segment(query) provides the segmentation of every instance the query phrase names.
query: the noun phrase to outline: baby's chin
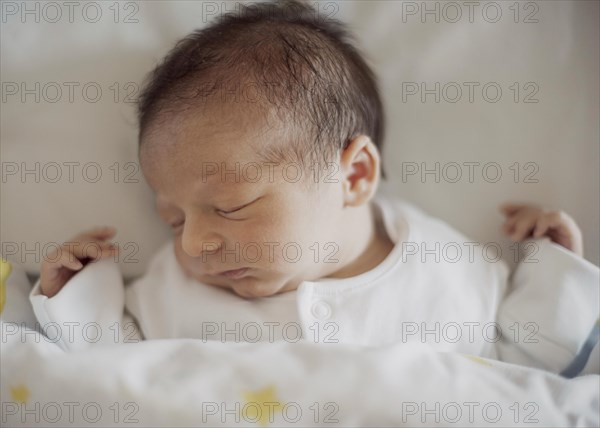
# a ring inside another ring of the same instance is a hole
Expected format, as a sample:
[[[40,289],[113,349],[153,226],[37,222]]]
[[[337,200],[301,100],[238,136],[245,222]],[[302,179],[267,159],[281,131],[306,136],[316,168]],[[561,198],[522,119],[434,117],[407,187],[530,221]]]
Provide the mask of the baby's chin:
[[[269,297],[283,292],[290,291],[289,289],[285,289],[284,284],[271,283],[260,280],[256,278],[246,278],[239,280],[232,280],[228,287],[229,289],[239,296],[247,299],[251,299]]]

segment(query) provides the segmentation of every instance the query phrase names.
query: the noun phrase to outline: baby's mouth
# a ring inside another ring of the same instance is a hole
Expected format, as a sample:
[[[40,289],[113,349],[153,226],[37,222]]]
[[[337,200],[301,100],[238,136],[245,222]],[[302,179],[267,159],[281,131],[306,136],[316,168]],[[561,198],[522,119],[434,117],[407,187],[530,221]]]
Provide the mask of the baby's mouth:
[[[249,268],[246,267],[232,270],[223,271],[216,274],[215,276],[219,276],[224,277],[231,279],[239,279],[245,276],[249,269]]]

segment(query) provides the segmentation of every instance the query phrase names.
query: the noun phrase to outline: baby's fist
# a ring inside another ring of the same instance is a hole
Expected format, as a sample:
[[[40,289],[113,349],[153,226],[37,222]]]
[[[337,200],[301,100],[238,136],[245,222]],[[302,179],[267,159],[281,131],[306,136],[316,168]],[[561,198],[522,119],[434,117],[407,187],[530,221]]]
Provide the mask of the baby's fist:
[[[581,231],[571,216],[561,211],[546,211],[534,206],[523,204],[504,203],[500,208],[506,217],[503,227],[504,232],[514,241],[520,241],[527,238],[539,238],[545,236],[549,237],[552,241],[574,252],[580,256],[583,256],[583,248],[582,235]]]
[[[118,247],[107,241],[116,234],[116,230],[111,227],[98,227],[79,234],[69,241],[64,243],[54,251],[45,257],[41,267],[40,280],[40,290],[42,294],[48,297],[54,297],[70,279],[90,261],[103,259],[115,255],[118,251]]]

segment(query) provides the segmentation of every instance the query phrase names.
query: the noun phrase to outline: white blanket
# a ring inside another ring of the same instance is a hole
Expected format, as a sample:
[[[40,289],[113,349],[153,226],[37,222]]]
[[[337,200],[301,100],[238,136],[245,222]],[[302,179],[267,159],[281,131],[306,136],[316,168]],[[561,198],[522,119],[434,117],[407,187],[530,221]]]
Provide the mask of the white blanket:
[[[374,349],[281,342],[270,344],[235,344],[182,339],[149,341],[136,344],[65,353],[30,335],[25,345],[16,334],[2,347],[2,426],[64,425],[85,426],[373,426],[556,426],[599,426],[599,376],[590,375],[570,380],[542,371],[459,354],[437,353],[418,345],[398,345]]]

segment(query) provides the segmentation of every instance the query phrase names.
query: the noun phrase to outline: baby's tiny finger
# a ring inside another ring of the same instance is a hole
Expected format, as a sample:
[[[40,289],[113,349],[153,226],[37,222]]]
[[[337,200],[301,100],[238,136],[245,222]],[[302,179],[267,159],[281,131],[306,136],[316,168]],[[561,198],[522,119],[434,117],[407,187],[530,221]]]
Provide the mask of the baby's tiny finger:
[[[514,226],[514,230],[511,234],[512,239],[516,241],[520,241],[529,236],[531,233],[536,223],[537,217],[536,213],[530,212],[524,212],[519,215],[517,220]]]
[[[116,230],[114,227],[106,226],[100,226],[85,231],[77,235],[70,240],[73,241],[83,241],[87,242],[92,241],[103,241],[112,237],[116,234]]]
[[[80,260],[72,253],[65,248],[61,248],[59,255],[59,259],[58,261],[60,266],[65,267],[71,270],[79,270],[84,267]]]
[[[502,212],[506,215],[509,216],[514,214],[520,210],[525,207],[525,205],[512,203],[506,202],[508,203],[503,203],[499,208],[501,212]]]
[[[534,239],[535,238],[539,238],[543,236],[548,231],[549,227],[549,225],[544,216],[542,216],[538,221],[536,224],[533,234]]]
[[[66,263],[66,267],[67,267],[73,270],[81,270],[79,269],[83,268],[83,264],[78,260],[76,259],[72,259],[74,260],[70,260]]]
[[[560,211],[551,211],[544,214],[543,217],[549,228],[553,228],[561,226],[564,222],[565,219]]]
[[[503,229],[506,234],[510,235],[514,232],[515,225],[519,218],[515,215],[508,217],[503,225]]]
[[[107,258],[112,257],[118,254],[120,250],[120,248],[114,245],[110,245],[107,247],[102,248],[101,252],[98,257],[97,259],[103,259]]]
[[[114,255],[118,250],[117,246],[108,242],[95,242],[94,245],[95,250],[91,252],[87,256],[95,260],[96,260],[110,256]]]
[[[104,240],[109,238],[115,235],[117,231],[115,227],[109,226],[100,226],[90,230],[85,234],[97,240]]]

